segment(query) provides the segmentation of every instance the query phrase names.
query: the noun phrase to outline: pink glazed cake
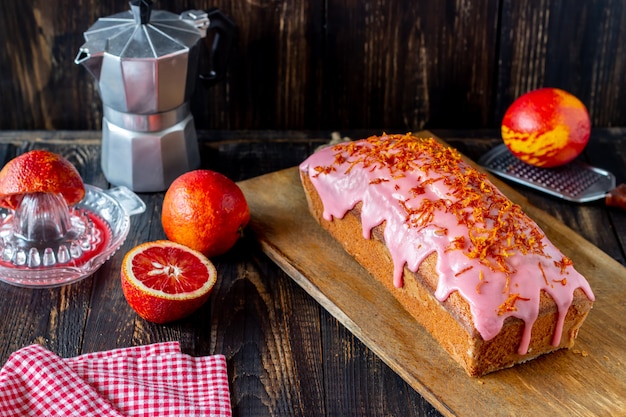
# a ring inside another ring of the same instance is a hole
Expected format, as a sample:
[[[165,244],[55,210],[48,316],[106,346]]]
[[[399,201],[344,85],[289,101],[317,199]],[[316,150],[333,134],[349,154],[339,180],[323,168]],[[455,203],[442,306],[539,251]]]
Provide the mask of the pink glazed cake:
[[[479,376],[524,362],[557,349],[572,347],[580,327],[593,305],[594,295],[586,279],[574,269],[572,261],[555,247],[536,224],[490,182],[485,175],[463,161],[459,152],[430,138],[424,139],[408,134],[377,136],[327,147],[311,155],[300,167],[300,174],[310,211],[316,219],[364,268],[368,270],[471,376]]]

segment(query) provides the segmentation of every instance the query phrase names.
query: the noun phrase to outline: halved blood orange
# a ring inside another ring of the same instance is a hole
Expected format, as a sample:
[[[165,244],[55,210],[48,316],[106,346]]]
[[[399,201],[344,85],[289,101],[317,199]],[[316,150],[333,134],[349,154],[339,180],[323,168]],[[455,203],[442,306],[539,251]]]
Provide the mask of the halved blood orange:
[[[161,324],[177,320],[187,316],[194,312],[206,302],[216,281],[217,273],[213,264],[202,253],[180,244],[165,239],[141,244],[129,251],[124,257],[121,269],[122,288],[127,301],[137,314],[148,321]]]
[[[14,158],[5,165],[0,172],[0,206],[6,208],[14,210],[18,207],[24,195],[30,193],[57,193],[62,195],[69,207],[74,205],[82,200],[85,194],[85,188],[81,177],[73,164],[60,155],[46,150],[32,150]]]

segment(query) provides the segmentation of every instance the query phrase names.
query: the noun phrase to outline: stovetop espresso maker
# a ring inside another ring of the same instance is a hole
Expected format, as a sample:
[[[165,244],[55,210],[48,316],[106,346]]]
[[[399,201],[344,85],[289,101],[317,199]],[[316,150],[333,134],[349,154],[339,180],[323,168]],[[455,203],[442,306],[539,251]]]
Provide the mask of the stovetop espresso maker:
[[[103,104],[102,151],[101,163],[104,174],[111,184],[125,186],[136,192],[164,191],[181,174],[199,167],[200,159],[194,122],[189,103],[198,78],[204,79],[207,84],[212,85],[223,77],[235,29],[231,20],[217,9],[208,11],[190,10],[179,15],[165,11],[152,10],[152,0],[131,0],[129,11],[98,19],[84,34],[85,41],[75,59],[75,64],[82,64],[96,79]],[[205,45],[207,33],[214,35],[212,45]],[[200,71],[200,61],[208,61],[208,68]]]

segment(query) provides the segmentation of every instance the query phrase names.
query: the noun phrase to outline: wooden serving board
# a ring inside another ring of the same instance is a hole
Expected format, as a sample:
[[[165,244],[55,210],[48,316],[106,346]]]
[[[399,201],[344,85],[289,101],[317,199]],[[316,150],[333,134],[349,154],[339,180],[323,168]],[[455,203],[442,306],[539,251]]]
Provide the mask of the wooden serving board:
[[[443,414],[450,416],[518,415],[538,416],[558,415],[577,416],[626,416],[626,268],[548,214],[528,204],[522,196],[496,179],[494,183],[510,198],[524,207],[525,211],[537,222],[552,241],[574,260],[577,270],[588,278],[596,296],[594,307],[581,329],[574,349],[559,351],[518,366],[479,378],[471,378],[447,354],[426,331],[415,323],[408,313],[318,225],[309,213],[298,175],[298,168],[294,167],[238,183],[244,192],[251,209],[250,226],[265,253],[302,287],[409,384]]]

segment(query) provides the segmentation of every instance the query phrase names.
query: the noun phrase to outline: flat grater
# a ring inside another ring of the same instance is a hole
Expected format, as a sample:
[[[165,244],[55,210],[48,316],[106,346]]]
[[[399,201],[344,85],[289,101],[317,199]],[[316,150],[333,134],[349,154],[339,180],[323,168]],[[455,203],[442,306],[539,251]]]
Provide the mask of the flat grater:
[[[578,160],[573,161],[565,165],[552,168],[540,168],[524,163],[512,154],[505,145],[501,144],[492,149],[478,160],[479,164],[489,171],[503,178],[572,202],[583,203],[607,198],[607,204],[620,206],[624,203],[610,204],[607,197],[615,196],[612,191],[616,190],[616,183],[615,176],[611,173],[602,169],[590,166]]]

